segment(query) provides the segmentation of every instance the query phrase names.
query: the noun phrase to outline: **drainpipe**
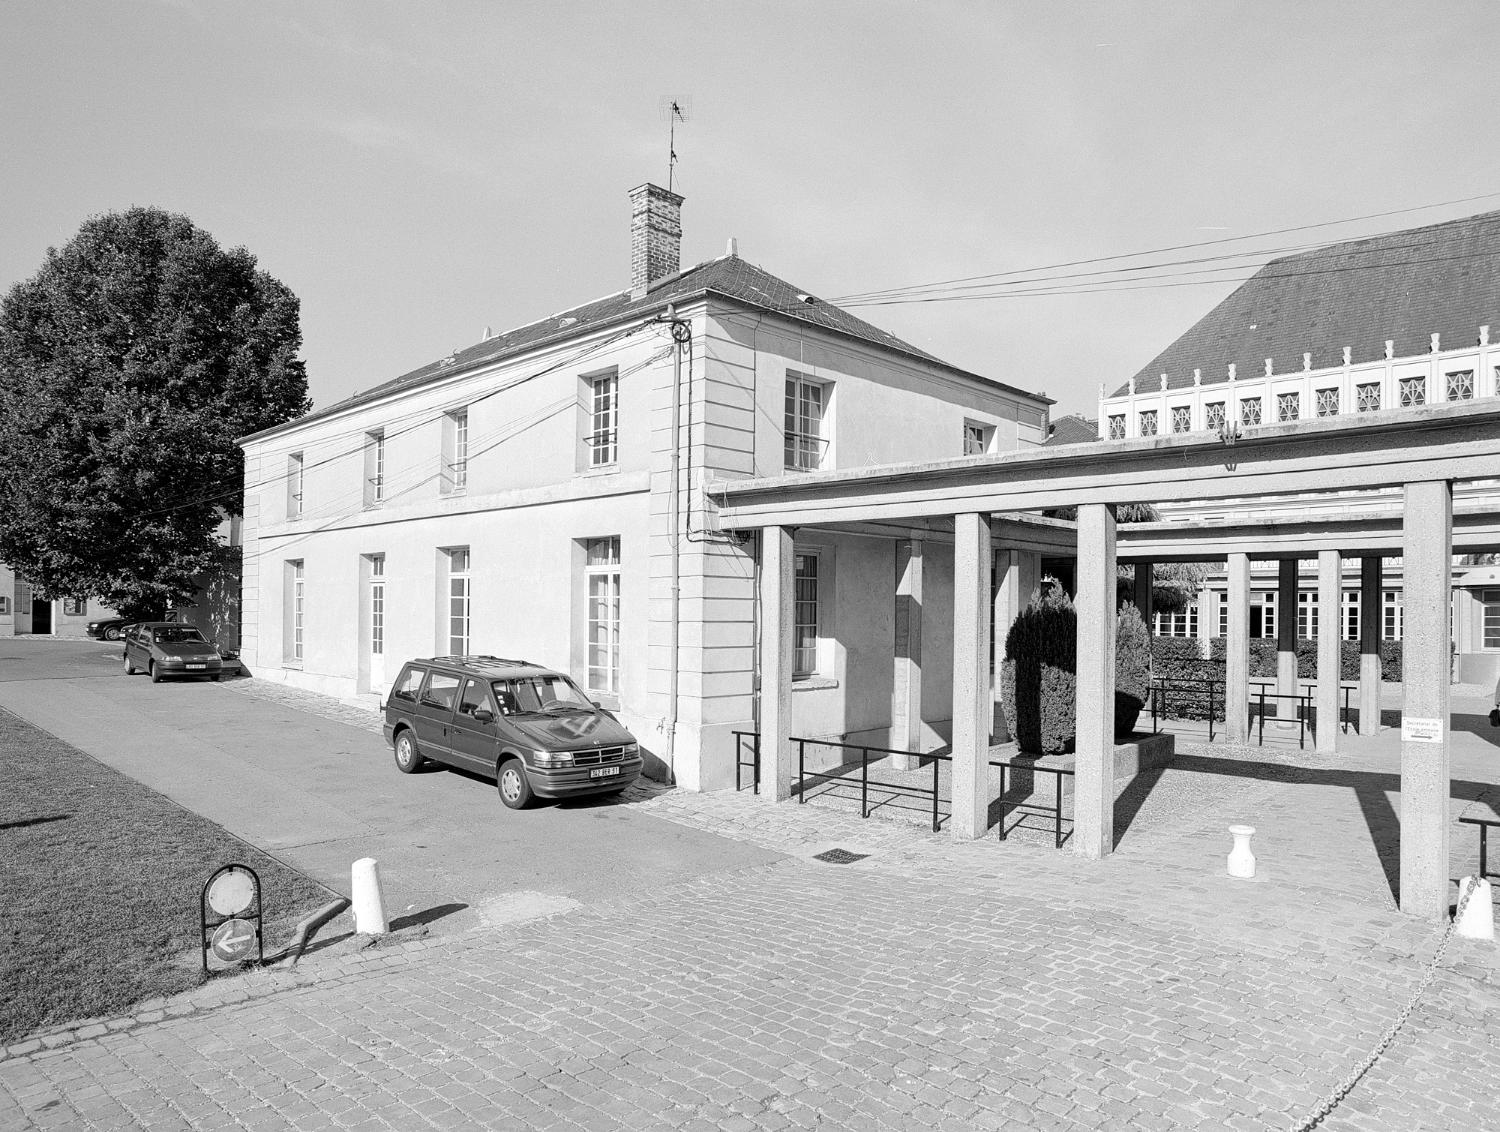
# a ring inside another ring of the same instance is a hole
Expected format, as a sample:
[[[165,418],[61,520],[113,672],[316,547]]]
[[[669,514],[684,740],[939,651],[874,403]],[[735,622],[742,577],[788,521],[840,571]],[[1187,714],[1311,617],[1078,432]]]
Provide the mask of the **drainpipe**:
[[[675,762],[675,746],[678,706],[680,636],[680,402],[682,357],[683,347],[691,335],[691,323],[678,317],[674,306],[669,304],[658,320],[669,324],[673,342],[673,381],[671,405],[670,506],[671,558],[671,632],[669,694],[667,725],[667,760],[672,784],[676,785]]]

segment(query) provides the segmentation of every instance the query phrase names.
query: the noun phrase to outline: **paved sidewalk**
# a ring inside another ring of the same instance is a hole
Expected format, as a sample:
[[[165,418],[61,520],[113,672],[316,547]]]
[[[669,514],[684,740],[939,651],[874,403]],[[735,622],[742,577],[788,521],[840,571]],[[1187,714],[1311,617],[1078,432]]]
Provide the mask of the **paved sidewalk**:
[[[325,972],[221,982],[110,1032],[0,1061],[0,1128],[627,1128],[1281,1128],[1310,1111],[1372,1046],[1415,988],[1438,935],[1346,883],[1380,868],[1356,855],[1324,875],[1295,854],[1316,849],[1305,836],[1265,844],[1263,880],[1235,884],[1224,878],[1221,814],[1201,812],[1203,782],[1227,787],[1215,808],[1292,820],[1313,805],[1338,826],[1348,788],[1293,779],[1318,769],[1287,767],[1287,773],[1210,777],[1189,768],[1159,780],[1164,809],[1148,822],[1148,798],[1115,858],[1091,863],[1044,847],[991,840],[961,846],[909,825],[731,795],[661,794],[638,807],[663,819],[790,854],[791,858],[512,926],[347,957]],[[1491,1084],[1500,1072],[1500,967],[1495,948],[1455,939],[1429,992],[1391,1049],[1324,1126],[1362,1129],[1483,1128],[1494,1114]],[[871,855],[849,866],[814,863],[810,855],[834,844]],[[1199,783],[1195,807],[1178,806],[1191,783]]]

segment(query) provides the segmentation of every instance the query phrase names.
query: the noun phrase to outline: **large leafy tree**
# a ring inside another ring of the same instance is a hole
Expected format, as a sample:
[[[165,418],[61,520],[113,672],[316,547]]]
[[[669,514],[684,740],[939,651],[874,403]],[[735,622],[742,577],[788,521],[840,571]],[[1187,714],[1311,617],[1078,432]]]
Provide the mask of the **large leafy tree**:
[[[243,462],[236,438],[302,414],[308,409],[297,297],[242,248],[225,249],[185,217],[149,207],[92,217],[62,249],[50,249],[37,275],[17,284],[0,301],[0,558],[49,597],[98,597],[129,616],[146,615],[194,598],[200,575],[224,566],[234,552],[215,537],[222,520],[241,508]]]

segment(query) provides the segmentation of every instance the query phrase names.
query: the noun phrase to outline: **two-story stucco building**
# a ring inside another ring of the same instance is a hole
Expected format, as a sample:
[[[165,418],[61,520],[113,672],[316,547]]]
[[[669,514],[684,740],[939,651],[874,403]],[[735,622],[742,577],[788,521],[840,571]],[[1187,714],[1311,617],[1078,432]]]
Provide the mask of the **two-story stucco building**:
[[[472,653],[524,658],[565,670],[628,725],[649,753],[648,766],[690,788],[722,788],[735,778],[735,731],[755,728],[757,547],[717,529],[703,484],[730,479],[1007,451],[1045,441],[1050,400],[955,367],[777,278],[734,253],[680,271],[680,196],[646,184],[633,191],[631,287],[482,342],[291,423],[246,438],[242,654],[252,674],[344,696],[378,697],[407,657]],[[798,536],[795,712],[801,735],[916,739],[943,735],[951,708],[951,661],[943,640],[952,630],[951,543],[876,530]],[[908,661],[925,624],[934,661],[923,671]]]

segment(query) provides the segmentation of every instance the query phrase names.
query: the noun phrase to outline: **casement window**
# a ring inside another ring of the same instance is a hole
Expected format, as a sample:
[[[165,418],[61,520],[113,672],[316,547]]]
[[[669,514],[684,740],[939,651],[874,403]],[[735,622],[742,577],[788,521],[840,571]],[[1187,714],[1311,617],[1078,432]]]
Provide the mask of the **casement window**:
[[[386,439],[384,429],[367,431],[365,441],[365,506],[378,505],[386,499],[387,488]]]
[[[1258,425],[1262,423],[1262,401],[1259,397],[1242,399],[1240,403],[1240,424],[1247,426]]]
[[[784,415],[785,438],[784,447],[784,465],[787,470],[803,471],[816,470],[823,467],[827,443],[825,432],[825,415],[827,404],[827,387],[823,384],[800,376],[788,374],[785,384]]]
[[[302,515],[304,508],[304,453],[299,452],[288,455],[287,484],[287,501],[286,512],[289,519],[296,518]]]
[[[1358,413],[1377,411],[1381,408],[1381,386],[1379,382],[1360,383],[1356,387],[1356,405]]]
[[[62,611],[64,616],[84,616],[87,611],[87,601],[80,599],[64,599],[62,603]]]
[[[585,547],[587,650],[586,670],[588,690],[604,694],[618,694],[620,690],[620,613],[621,579],[620,540],[617,536],[586,540]]]
[[[1139,434],[1144,437],[1156,435],[1158,430],[1158,410],[1143,410],[1139,416]]]
[[[1342,619],[1343,639],[1354,641],[1360,640],[1360,596],[1359,591],[1345,591],[1342,596]]]
[[[1216,598],[1218,609],[1217,620],[1219,637],[1228,638],[1229,606],[1227,594],[1217,594]]]
[[[0,616],[11,616],[10,597],[6,595],[0,595]]]
[[[1319,607],[1318,596],[1315,592],[1303,591],[1298,594],[1298,638],[1315,639],[1318,633],[1319,617]]]
[[[468,655],[470,649],[471,629],[471,564],[469,547],[446,549],[448,572],[447,614],[447,650],[449,655],[459,656]]]
[[[383,656],[384,652],[385,574],[385,554],[373,554],[368,559],[369,569],[370,655],[375,656]]]
[[[1154,633],[1158,636],[1197,638],[1199,622],[1197,605],[1194,601],[1186,610],[1169,613],[1158,611],[1154,614]]]
[[[1277,633],[1277,595],[1273,592],[1267,592],[1252,597],[1249,609],[1249,636],[1253,639],[1275,638]]]
[[[1217,432],[1223,428],[1226,420],[1226,407],[1224,402],[1205,403],[1205,425],[1206,429]]]
[[[1189,432],[1191,428],[1191,406],[1176,406],[1171,409],[1171,429],[1174,434],[1185,433]]]
[[[1482,609],[1482,648],[1486,650],[1500,650],[1500,589],[1487,589],[1481,591],[1480,598]]]
[[[1382,609],[1383,619],[1382,624],[1383,640],[1403,640],[1404,620],[1404,605],[1401,591],[1386,589],[1383,593]]]
[[[1398,385],[1399,393],[1399,404],[1402,408],[1422,405],[1426,403],[1426,376],[1417,376],[1399,379]]]
[[[1300,394],[1294,391],[1276,394],[1278,422],[1288,422],[1297,421],[1300,417]]]
[[[816,552],[800,552],[795,555],[794,595],[794,678],[816,675],[818,664],[818,642],[820,627],[820,555]]]
[[[304,560],[287,560],[284,567],[285,600],[284,605],[284,638],[283,653],[285,661],[298,664],[303,661],[305,649],[305,575]]]
[[[1338,415],[1340,410],[1340,392],[1337,388],[1315,390],[1315,411],[1318,418]]]
[[[589,432],[586,438],[588,468],[603,468],[617,464],[619,455],[618,448],[619,413],[617,370],[589,377]]]
[[[1446,374],[1446,400],[1451,401],[1456,401],[1473,399],[1475,393],[1474,384],[1474,370],[1467,370],[1451,372]]]
[[[443,422],[442,453],[443,466],[440,481],[442,493],[465,492],[467,485],[469,454],[469,417],[467,407],[444,414]]]
[[[1122,414],[1108,416],[1108,436],[1110,440],[1118,440],[1126,438],[1126,417]]]
[[[981,423],[966,421],[964,425],[964,455],[975,455],[986,454],[991,450],[995,429]]]

